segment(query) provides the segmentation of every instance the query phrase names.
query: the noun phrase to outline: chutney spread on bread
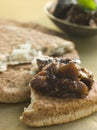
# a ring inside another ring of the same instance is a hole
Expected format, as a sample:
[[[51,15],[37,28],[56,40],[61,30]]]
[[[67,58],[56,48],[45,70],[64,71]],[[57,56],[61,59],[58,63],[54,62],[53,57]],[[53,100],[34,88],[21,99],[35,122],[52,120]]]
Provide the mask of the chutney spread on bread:
[[[31,79],[30,85],[35,91],[43,95],[54,97],[63,98],[70,96],[72,97],[83,98],[87,96],[89,91],[92,87],[94,80],[93,81],[93,76],[87,69],[79,67],[79,60],[77,59],[72,59],[74,60],[69,59],[57,58],[48,58],[46,59],[37,59],[37,63],[39,71],[38,72],[34,77],[33,75],[32,81]]]

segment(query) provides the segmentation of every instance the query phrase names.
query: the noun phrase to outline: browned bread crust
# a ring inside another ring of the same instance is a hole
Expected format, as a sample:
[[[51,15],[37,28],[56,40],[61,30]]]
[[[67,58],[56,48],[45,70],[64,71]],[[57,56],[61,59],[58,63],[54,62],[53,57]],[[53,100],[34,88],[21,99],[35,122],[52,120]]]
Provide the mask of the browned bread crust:
[[[35,93],[35,92],[32,88],[31,93],[32,93],[31,96],[32,101],[28,108],[25,108],[24,112],[21,118],[20,119],[25,123],[30,126],[35,127],[40,127],[45,126],[56,125],[66,123],[72,121],[88,116],[93,113],[96,112],[97,112],[97,82],[95,82],[87,97],[83,99],[74,98],[70,98],[62,99],[49,97],[38,95],[40,94]]]

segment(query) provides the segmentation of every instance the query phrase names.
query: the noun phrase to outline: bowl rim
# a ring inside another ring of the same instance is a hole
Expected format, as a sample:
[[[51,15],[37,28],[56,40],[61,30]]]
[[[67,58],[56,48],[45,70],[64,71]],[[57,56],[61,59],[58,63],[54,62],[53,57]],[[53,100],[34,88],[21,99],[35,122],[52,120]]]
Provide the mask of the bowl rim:
[[[50,1],[46,3],[44,7],[44,11],[48,17],[54,20],[63,24],[65,24],[69,26],[72,26],[76,28],[80,28],[83,29],[81,28],[86,29],[93,30],[97,30],[97,27],[93,27],[95,28],[89,26],[81,25],[80,25],[66,21],[67,20],[62,20],[56,17],[51,13],[50,13],[48,9],[51,9],[49,8],[53,5],[52,4],[56,3],[54,1]]]

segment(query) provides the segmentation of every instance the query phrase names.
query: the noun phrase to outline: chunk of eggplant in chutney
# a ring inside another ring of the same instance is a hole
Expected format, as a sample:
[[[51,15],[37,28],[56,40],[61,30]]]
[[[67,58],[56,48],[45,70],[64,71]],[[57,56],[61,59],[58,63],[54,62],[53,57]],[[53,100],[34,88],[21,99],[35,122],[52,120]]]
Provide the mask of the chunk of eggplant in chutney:
[[[51,60],[47,59],[46,61],[44,60],[41,61],[41,60],[42,59],[38,60],[38,65],[41,69],[32,79],[30,83],[31,87],[37,92],[45,96],[49,96],[61,98],[65,98],[69,96],[72,97],[79,98],[83,98],[87,96],[88,94],[88,93],[92,87],[94,81],[93,79],[93,75],[85,69],[80,67],[76,59],[70,60],[72,59],[60,59],[56,58]],[[41,64],[41,68],[40,66]]]

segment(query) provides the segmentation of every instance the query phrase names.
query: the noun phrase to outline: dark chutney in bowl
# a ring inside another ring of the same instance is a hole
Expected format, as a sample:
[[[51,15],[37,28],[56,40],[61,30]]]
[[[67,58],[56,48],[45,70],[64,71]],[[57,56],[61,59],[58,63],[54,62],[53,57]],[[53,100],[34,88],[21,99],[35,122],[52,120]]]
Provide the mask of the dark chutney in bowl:
[[[83,10],[82,9],[77,6],[79,5],[69,4],[71,5],[66,5],[66,8],[64,10],[64,14],[63,12],[62,14],[63,10],[56,13],[55,11],[56,3],[54,2],[49,2],[45,7],[45,12],[50,19],[61,29],[66,32],[73,34],[71,35],[80,36],[90,36],[97,35],[97,12],[93,13],[89,13],[83,12]]]

